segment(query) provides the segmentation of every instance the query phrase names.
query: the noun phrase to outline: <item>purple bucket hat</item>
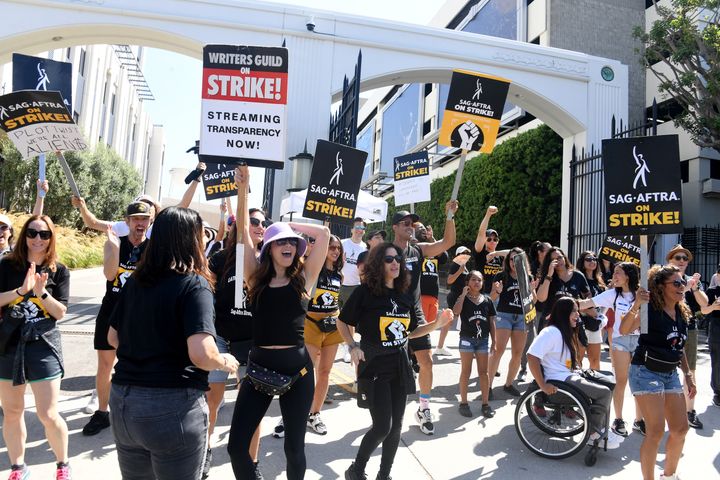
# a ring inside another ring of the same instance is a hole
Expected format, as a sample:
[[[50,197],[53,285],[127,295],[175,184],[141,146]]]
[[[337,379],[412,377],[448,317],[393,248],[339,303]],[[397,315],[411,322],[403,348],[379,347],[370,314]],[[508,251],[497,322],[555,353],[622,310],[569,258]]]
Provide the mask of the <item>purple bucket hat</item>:
[[[295,233],[289,225],[289,224],[282,222],[276,222],[269,226],[265,231],[263,239],[263,245],[260,252],[260,259],[262,259],[271,242],[282,239],[289,238],[295,238],[298,240],[297,255],[301,257],[304,255],[307,247],[307,242],[303,237]]]

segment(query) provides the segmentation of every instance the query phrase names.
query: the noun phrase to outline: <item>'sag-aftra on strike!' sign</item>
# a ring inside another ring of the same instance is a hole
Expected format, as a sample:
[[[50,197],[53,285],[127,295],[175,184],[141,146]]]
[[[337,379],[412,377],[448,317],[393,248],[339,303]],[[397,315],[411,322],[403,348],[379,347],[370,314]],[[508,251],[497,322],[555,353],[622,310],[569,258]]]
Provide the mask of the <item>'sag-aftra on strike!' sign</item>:
[[[65,105],[61,94],[56,91],[47,91],[25,90],[0,96],[0,127],[5,131],[12,142],[21,154],[23,159],[29,159],[44,153],[63,151],[77,151],[87,149],[87,144]]]
[[[206,45],[203,52],[202,114],[199,157],[202,162],[233,164],[246,163],[251,166],[282,169],[286,156],[288,53],[287,48],[273,47],[218,45]]]
[[[653,136],[602,140],[608,235],[638,235],[682,233],[683,229],[682,222],[681,178],[678,139],[677,135]]]
[[[403,205],[413,203],[418,203],[431,200],[430,189],[429,162],[427,151],[421,151],[397,157],[394,158],[394,183],[395,205]]]

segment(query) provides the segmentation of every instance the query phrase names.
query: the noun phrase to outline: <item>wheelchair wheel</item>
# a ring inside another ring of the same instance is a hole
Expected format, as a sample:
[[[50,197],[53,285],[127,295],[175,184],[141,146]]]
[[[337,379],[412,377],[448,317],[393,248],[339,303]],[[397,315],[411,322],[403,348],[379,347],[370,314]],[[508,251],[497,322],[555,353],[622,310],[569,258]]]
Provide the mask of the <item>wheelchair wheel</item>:
[[[589,405],[585,395],[578,390],[562,382],[551,382],[558,388],[558,392],[550,396],[543,393],[536,384],[530,387],[521,398],[516,407],[515,414],[515,425],[518,435],[525,446],[538,455],[547,458],[566,458],[577,453],[585,446],[591,432],[587,421],[589,412]]]

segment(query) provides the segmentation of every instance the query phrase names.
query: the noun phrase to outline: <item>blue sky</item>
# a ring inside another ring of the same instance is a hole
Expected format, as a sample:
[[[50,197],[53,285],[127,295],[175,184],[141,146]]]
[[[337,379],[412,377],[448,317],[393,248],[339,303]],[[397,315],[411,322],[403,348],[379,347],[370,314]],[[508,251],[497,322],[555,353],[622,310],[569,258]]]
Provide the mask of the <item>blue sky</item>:
[[[195,155],[184,153],[199,138],[200,116],[200,101],[202,65],[200,60],[171,52],[154,49],[147,49],[144,65],[144,73],[156,100],[146,104],[153,123],[163,125],[165,130],[166,151],[163,178],[163,196],[180,197],[182,191],[170,191],[169,170],[178,167],[193,168],[196,162]],[[371,16],[410,23],[427,24],[445,2],[444,0],[365,0],[287,0],[283,1],[267,0],[271,3],[281,3],[358,15]],[[253,169],[249,205],[260,205],[262,201],[262,186],[264,171],[260,169]],[[204,197],[199,194],[196,199],[204,201]],[[291,155],[297,152],[287,152]]]

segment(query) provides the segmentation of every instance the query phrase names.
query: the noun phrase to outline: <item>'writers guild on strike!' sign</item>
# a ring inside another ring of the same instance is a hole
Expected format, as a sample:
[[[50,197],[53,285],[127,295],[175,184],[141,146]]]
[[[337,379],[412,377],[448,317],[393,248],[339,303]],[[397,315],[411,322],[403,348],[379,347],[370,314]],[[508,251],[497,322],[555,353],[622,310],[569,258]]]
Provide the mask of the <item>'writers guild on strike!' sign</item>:
[[[285,161],[287,86],[288,72],[288,49],[277,47],[206,45],[203,52],[202,120],[199,155],[200,161],[218,163],[237,163],[241,160],[252,166],[282,169]]]
[[[682,233],[682,218],[681,181],[678,139],[677,135],[667,135],[603,140],[602,153],[603,158],[607,217],[609,235],[639,235],[677,233]]]

